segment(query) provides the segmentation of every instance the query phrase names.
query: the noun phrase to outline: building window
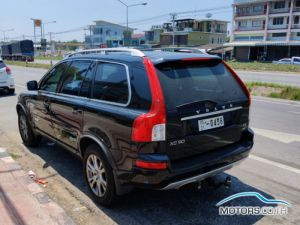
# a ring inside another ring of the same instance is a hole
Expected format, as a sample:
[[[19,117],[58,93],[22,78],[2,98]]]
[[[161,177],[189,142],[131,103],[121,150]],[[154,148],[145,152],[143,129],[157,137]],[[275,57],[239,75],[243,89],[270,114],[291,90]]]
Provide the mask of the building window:
[[[298,31],[296,36],[299,37],[300,37],[300,31],[299,33]]]
[[[273,25],[282,25],[284,22],[284,18],[282,17],[277,17],[279,18],[274,18],[273,21]]]
[[[280,2],[275,2],[274,7],[274,9],[280,9],[285,8],[285,1],[278,1]]]
[[[253,7],[253,12],[261,12],[263,9],[262,5],[258,5]]]
[[[299,19],[300,17],[298,16],[297,15],[294,19],[294,24],[299,24]]]
[[[297,0],[295,3],[295,7],[300,7],[300,0]]]
[[[262,25],[262,21],[260,20],[254,20],[256,21],[252,21],[252,27],[261,27]]]
[[[247,27],[247,21],[245,20],[243,21],[239,21],[239,27]]]
[[[286,33],[274,33],[273,32],[272,37],[286,37]]]

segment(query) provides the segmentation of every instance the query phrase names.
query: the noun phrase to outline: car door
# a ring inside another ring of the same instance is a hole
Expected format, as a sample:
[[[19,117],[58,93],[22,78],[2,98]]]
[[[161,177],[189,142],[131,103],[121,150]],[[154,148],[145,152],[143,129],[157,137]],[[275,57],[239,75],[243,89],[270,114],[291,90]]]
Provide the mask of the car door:
[[[66,69],[68,64],[67,61],[56,66],[52,69],[44,77],[40,82],[39,89],[36,94],[27,104],[32,116],[33,122],[36,128],[41,132],[55,139],[55,132],[53,128],[52,113],[51,105],[53,99],[56,94],[57,88],[62,75]]]
[[[89,91],[89,84],[92,78],[93,70],[92,61],[88,60],[77,60],[73,61],[62,77],[59,90],[52,103],[51,107],[53,114],[53,121],[57,140],[66,145],[76,150],[77,148],[77,142],[81,132],[82,128],[82,124],[84,108],[86,104]]]

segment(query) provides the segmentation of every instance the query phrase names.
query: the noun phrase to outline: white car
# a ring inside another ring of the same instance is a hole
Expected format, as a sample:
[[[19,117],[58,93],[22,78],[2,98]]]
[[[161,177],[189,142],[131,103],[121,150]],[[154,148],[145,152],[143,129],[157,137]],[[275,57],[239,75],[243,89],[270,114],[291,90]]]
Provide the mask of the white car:
[[[3,91],[8,94],[14,94],[15,92],[15,90],[14,79],[12,75],[11,70],[3,61],[4,60],[0,59],[0,91]]]
[[[300,57],[293,57],[291,58],[285,58],[278,61],[273,61],[273,64],[289,64],[296,65],[300,65]]]

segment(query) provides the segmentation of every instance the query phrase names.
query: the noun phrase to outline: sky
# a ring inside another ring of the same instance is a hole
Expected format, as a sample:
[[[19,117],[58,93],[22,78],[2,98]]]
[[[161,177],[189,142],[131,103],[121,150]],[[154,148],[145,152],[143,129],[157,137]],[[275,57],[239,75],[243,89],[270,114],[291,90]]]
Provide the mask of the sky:
[[[61,34],[57,34],[53,35],[53,40],[60,41],[64,41],[76,39],[80,41],[84,41],[84,27],[91,24],[96,20],[104,20],[119,24],[125,25],[126,21],[126,7],[116,0],[23,0],[0,0],[0,30],[14,29],[14,31],[6,32],[6,37],[11,38],[16,38],[20,39],[23,35],[28,36],[33,36],[34,31],[33,27],[33,23],[29,18],[35,18],[42,19],[43,22],[56,21],[56,24],[45,24],[45,34],[52,32],[56,33],[64,31],[76,30],[77,31]],[[203,12],[193,12],[185,14],[178,14],[178,18],[191,18],[204,19],[207,13],[212,13],[212,18],[231,21],[232,17],[232,9],[230,8],[233,0],[122,0],[127,4],[133,4],[147,2],[147,6],[138,6],[129,8],[129,22],[131,27],[136,29],[135,33],[139,33],[146,30],[150,29],[152,25],[159,25],[165,22],[169,22],[170,18],[169,13],[199,10]],[[3,40],[3,32],[0,32],[0,40]],[[223,9],[209,10],[206,9],[221,8]],[[48,34],[45,38],[49,38]],[[151,18],[151,20],[144,20]]]

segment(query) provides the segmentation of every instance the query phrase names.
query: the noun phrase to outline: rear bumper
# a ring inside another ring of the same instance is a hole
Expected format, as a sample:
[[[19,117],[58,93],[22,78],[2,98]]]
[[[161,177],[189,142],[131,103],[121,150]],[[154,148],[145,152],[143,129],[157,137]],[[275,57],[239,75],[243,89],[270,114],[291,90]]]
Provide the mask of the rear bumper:
[[[242,159],[240,160],[235,162],[212,170],[205,173],[200,174],[195,176],[184,179],[174,182],[173,182],[162,188],[160,189],[162,190],[166,190],[179,189],[183,186],[191,183],[195,183],[201,181],[205,179],[216,175],[222,172],[230,169],[240,164],[244,159]]]
[[[119,179],[124,183],[129,183],[137,187],[162,190],[178,189],[186,184],[198,182],[212,176],[220,173],[240,164],[243,160],[247,158],[253,145],[253,139],[254,135],[253,131],[249,129],[244,134],[240,142],[234,144],[211,152],[181,160],[179,161],[169,162],[169,169],[160,171],[148,170],[137,168],[130,172],[126,172],[119,174]]]

